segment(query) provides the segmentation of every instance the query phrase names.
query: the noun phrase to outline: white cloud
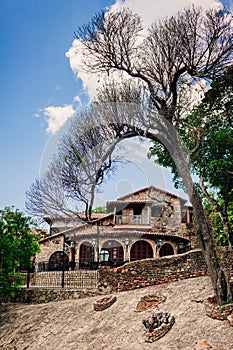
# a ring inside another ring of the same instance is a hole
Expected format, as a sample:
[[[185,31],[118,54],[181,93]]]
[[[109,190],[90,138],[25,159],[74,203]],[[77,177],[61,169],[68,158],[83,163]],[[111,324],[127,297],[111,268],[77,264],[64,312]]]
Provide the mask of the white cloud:
[[[45,109],[39,109],[36,114],[35,112],[35,117],[41,117],[43,114],[48,125],[49,126],[45,129],[47,133],[53,135],[57,133],[65,123],[78,109],[82,107],[82,102],[79,95],[77,95],[73,98],[73,102],[72,104],[68,104],[61,106],[56,106],[50,105],[44,108]]]
[[[72,45],[66,53],[66,57],[69,59],[70,65],[71,68],[76,78],[82,79],[81,80],[83,84],[83,88],[88,92],[88,94],[91,98],[95,96],[96,94],[96,88],[97,90],[99,84],[100,76],[96,74],[91,74],[85,71],[83,67],[82,60],[83,58],[81,53],[82,47],[81,43],[78,39],[74,39]]]
[[[56,133],[67,120],[75,112],[72,105],[66,105],[62,106],[49,106],[44,109],[43,112],[46,118],[48,125],[46,132],[53,135]]]
[[[132,9],[132,11],[138,13],[143,20],[145,26],[149,25],[159,19],[173,14],[192,4],[206,8],[220,3],[215,0],[155,0],[143,0],[145,1],[137,0],[116,0],[115,4],[110,7],[109,11],[114,11],[122,7],[128,7]],[[96,95],[96,91],[103,78],[103,74],[99,75],[86,72],[82,65],[81,42],[77,39],[75,39],[72,44],[72,45],[66,53],[66,56],[69,60],[71,69],[76,77],[77,78],[81,79],[84,88],[88,94],[91,99]]]
[[[82,106],[82,102],[79,96],[80,95],[76,95],[73,100],[74,104],[77,104],[80,108]]]
[[[139,0],[117,0],[109,9],[109,11],[113,11],[123,6],[131,8],[133,12],[137,12],[142,18],[145,25],[148,25],[160,18],[171,15],[189,5],[193,4],[206,8],[217,3],[215,0],[175,0],[171,2],[170,0],[146,0],[143,1]],[[82,61],[83,58],[81,52],[82,47],[79,40],[75,39],[72,44],[72,45],[66,53],[66,56],[69,60],[70,66],[76,78],[81,79],[84,88],[87,92],[91,100],[95,97],[98,86],[101,86],[104,77],[104,73],[98,74],[90,74],[84,69]],[[48,126],[46,130],[48,133],[54,135],[74,112],[77,108],[82,106],[82,104],[79,96],[75,96],[72,104],[58,107],[59,106],[48,106],[43,110]],[[60,86],[56,86],[55,89],[60,89]]]
[[[197,6],[201,6],[203,8],[207,8],[211,6],[218,1],[212,0],[172,0],[174,1],[168,0],[156,0],[156,2],[153,0],[143,0],[145,1],[137,0],[127,0],[123,2],[125,7],[128,7],[132,9],[132,11],[137,13],[141,16],[143,20],[145,25],[148,25],[157,20],[166,16],[170,16],[183,9],[193,4]]]

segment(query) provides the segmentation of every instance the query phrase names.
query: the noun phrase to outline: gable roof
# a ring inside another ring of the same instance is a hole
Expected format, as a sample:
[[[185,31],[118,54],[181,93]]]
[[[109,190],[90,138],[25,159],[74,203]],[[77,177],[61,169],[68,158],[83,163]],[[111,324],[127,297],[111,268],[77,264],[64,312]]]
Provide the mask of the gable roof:
[[[178,196],[175,194],[165,190],[157,187],[153,185],[151,185],[137,190],[133,192],[127,194],[117,198],[117,201],[122,201],[126,200],[133,195],[135,195],[139,193],[145,192],[152,189],[158,192],[160,192],[166,194],[175,198],[179,199],[184,202],[187,202],[187,199],[181,198],[183,197]]]

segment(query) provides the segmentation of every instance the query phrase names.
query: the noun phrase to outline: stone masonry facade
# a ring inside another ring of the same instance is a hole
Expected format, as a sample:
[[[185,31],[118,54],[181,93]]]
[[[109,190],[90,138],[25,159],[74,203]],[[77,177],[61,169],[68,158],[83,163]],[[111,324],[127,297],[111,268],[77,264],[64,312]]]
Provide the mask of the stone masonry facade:
[[[192,208],[187,204],[187,200],[153,186],[149,186],[128,194],[106,203],[107,214],[100,214],[99,218],[95,219],[90,224],[77,222],[72,218],[68,226],[68,218],[64,219],[64,228],[62,224],[62,217],[46,219],[50,226],[50,235],[40,240],[41,251],[36,256],[36,269],[40,271],[60,270],[64,254],[69,269],[94,269],[100,262],[111,267],[120,266],[127,262],[180,254],[199,247],[192,221]],[[57,228],[58,232],[54,234]]]

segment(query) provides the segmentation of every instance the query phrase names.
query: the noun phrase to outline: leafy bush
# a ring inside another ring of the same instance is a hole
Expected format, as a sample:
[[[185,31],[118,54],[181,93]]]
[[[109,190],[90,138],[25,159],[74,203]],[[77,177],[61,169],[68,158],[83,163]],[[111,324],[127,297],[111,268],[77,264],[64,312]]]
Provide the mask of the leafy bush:
[[[16,209],[16,210],[12,207],[6,207],[5,209],[0,211],[0,303],[6,296],[13,296],[16,290],[20,289],[24,281],[24,278],[19,270],[32,268],[31,257],[35,255],[39,250],[39,245],[37,241],[37,238],[32,232],[31,226],[34,224],[30,217],[26,217],[23,213]]]

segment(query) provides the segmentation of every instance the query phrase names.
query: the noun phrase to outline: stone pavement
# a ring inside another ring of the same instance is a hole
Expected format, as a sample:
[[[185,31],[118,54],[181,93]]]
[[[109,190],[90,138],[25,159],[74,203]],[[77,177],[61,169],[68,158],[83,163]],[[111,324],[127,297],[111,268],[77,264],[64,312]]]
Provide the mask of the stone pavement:
[[[93,297],[85,299],[61,301],[38,305],[7,304],[1,309],[0,330],[0,350],[6,350],[99,350],[191,350],[199,339],[206,339],[214,350],[233,350],[233,330],[228,321],[220,321],[212,319],[206,316],[203,302],[208,296],[213,295],[209,277],[198,277],[151,287],[118,293],[116,302],[110,307],[102,311],[94,311],[94,301],[100,297]],[[166,311],[175,317],[175,323],[169,332],[164,337],[153,343],[146,343],[142,320],[155,311]],[[165,296],[164,301],[155,308],[139,312],[135,312],[137,304],[143,296],[157,293]]]

